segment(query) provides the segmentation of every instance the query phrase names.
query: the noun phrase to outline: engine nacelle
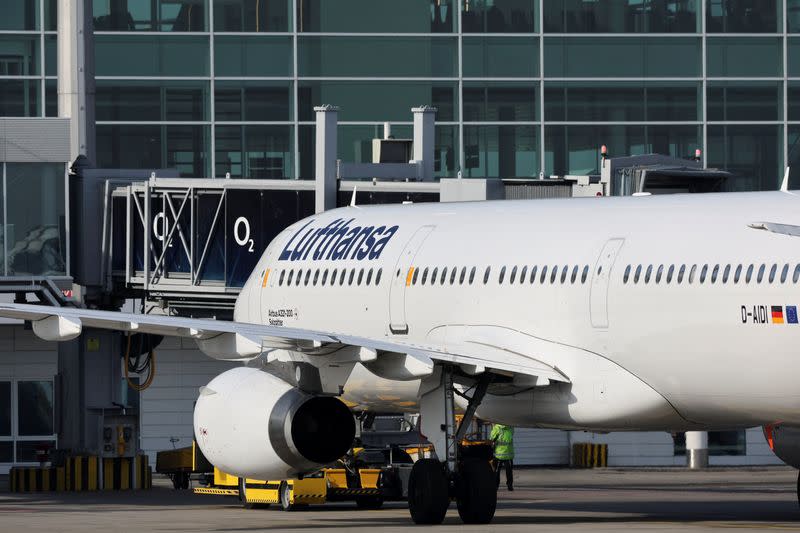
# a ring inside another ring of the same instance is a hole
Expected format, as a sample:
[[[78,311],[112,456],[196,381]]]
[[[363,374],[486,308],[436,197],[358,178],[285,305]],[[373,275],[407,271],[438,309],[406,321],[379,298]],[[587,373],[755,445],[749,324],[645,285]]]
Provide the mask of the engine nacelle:
[[[800,468],[800,428],[782,425],[764,426],[764,433],[770,447],[777,457],[787,464],[796,468]]]
[[[303,392],[280,379],[258,369],[242,367],[223,372],[202,389],[194,410],[194,429],[199,448],[213,465],[228,473],[238,476],[264,480],[293,478],[302,473],[315,470],[342,457],[352,445],[355,434],[355,424],[351,411],[339,400],[332,397],[316,397]]]

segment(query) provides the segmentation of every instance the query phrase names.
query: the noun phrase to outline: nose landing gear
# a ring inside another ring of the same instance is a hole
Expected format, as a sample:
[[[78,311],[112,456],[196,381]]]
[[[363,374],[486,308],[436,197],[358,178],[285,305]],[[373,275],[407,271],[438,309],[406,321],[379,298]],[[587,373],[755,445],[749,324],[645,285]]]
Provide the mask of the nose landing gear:
[[[420,430],[433,444],[437,457],[446,459],[421,459],[416,462],[410,474],[408,496],[409,510],[413,521],[417,524],[440,524],[444,519],[452,497],[456,500],[459,516],[465,524],[486,524],[492,521],[496,508],[497,488],[494,472],[488,461],[472,458],[458,459],[458,446],[486,392],[491,381],[491,374],[483,374],[476,386],[459,427],[455,426],[453,369],[444,365],[422,384],[425,388],[420,401]]]

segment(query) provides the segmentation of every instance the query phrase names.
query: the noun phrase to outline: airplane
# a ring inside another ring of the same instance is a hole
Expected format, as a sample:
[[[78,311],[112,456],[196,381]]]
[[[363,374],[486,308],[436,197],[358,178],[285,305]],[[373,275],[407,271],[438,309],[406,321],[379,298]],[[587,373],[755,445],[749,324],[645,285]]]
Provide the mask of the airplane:
[[[355,429],[351,409],[420,412],[419,430],[433,445],[436,457],[417,460],[410,475],[408,502],[411,518],[418,524],[441,524],[452,498],[464,523],[490,523],[496,510],[497,492],[494,474],[487,462],[459,458],[457,445],[473,417],[509,425],[599,431],[732,429],[762,425],[775,452],[788,464],[800,468],[800,390],[797,386],[800,294],[800,199],[795,192],[774,192],[531,200],[344,207],[311,216],[288,227],[267,247],[236,301],[233,322],[21,304],[0,304],[0,316],[27,320],[40,338],[56,341],[72,340],[86,327],[192,338],[211,357],[245,363],[218,376],[200,390],[194,414],[194,430],[201,450],[215,466],[242,478],[277,479],[301,476],[341,457],[352,444]],[[459,408],[465,413],[459,426],[454,415]]]

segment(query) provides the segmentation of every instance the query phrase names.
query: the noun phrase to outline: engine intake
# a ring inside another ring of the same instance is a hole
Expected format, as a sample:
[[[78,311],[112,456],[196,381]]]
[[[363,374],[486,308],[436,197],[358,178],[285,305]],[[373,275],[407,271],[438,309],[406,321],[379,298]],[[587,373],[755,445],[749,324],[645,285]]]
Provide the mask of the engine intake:
[[[214,378],[207,386],[202,388],[194,412],[194,430],[199,447],[210,462],[225,472],[241,477],[267,480],[292,478],[302,473],[312,471],[343,456],[352,445],[355,434],[355,423],[349,409],[338,399],[331,397],[316,397],[300,391],[279,378],[257,369],[243,367],[230,370]]]

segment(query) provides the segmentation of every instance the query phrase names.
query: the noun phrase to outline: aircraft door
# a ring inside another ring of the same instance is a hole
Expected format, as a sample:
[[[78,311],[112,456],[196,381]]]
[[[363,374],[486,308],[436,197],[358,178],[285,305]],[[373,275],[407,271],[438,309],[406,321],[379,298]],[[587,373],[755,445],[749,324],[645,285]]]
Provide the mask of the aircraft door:
[[[594,268],[590,293],[590,317],[592,326],[596,328],[608,328],[608,294],[610,279],[610,274],[616,258],[624,242],[624,239],[610,239],[604,246]]]
[[[390,320],[390,331],[395,334],[404,334],[408,332],[405,309],[405,292],[413,274],[411,269],[414,265],[414,259],[422,244],[434,229],[433,225],[420,227],[408,241],[399,257],[394,270],[391,274],[391,281],[389,300]]]

